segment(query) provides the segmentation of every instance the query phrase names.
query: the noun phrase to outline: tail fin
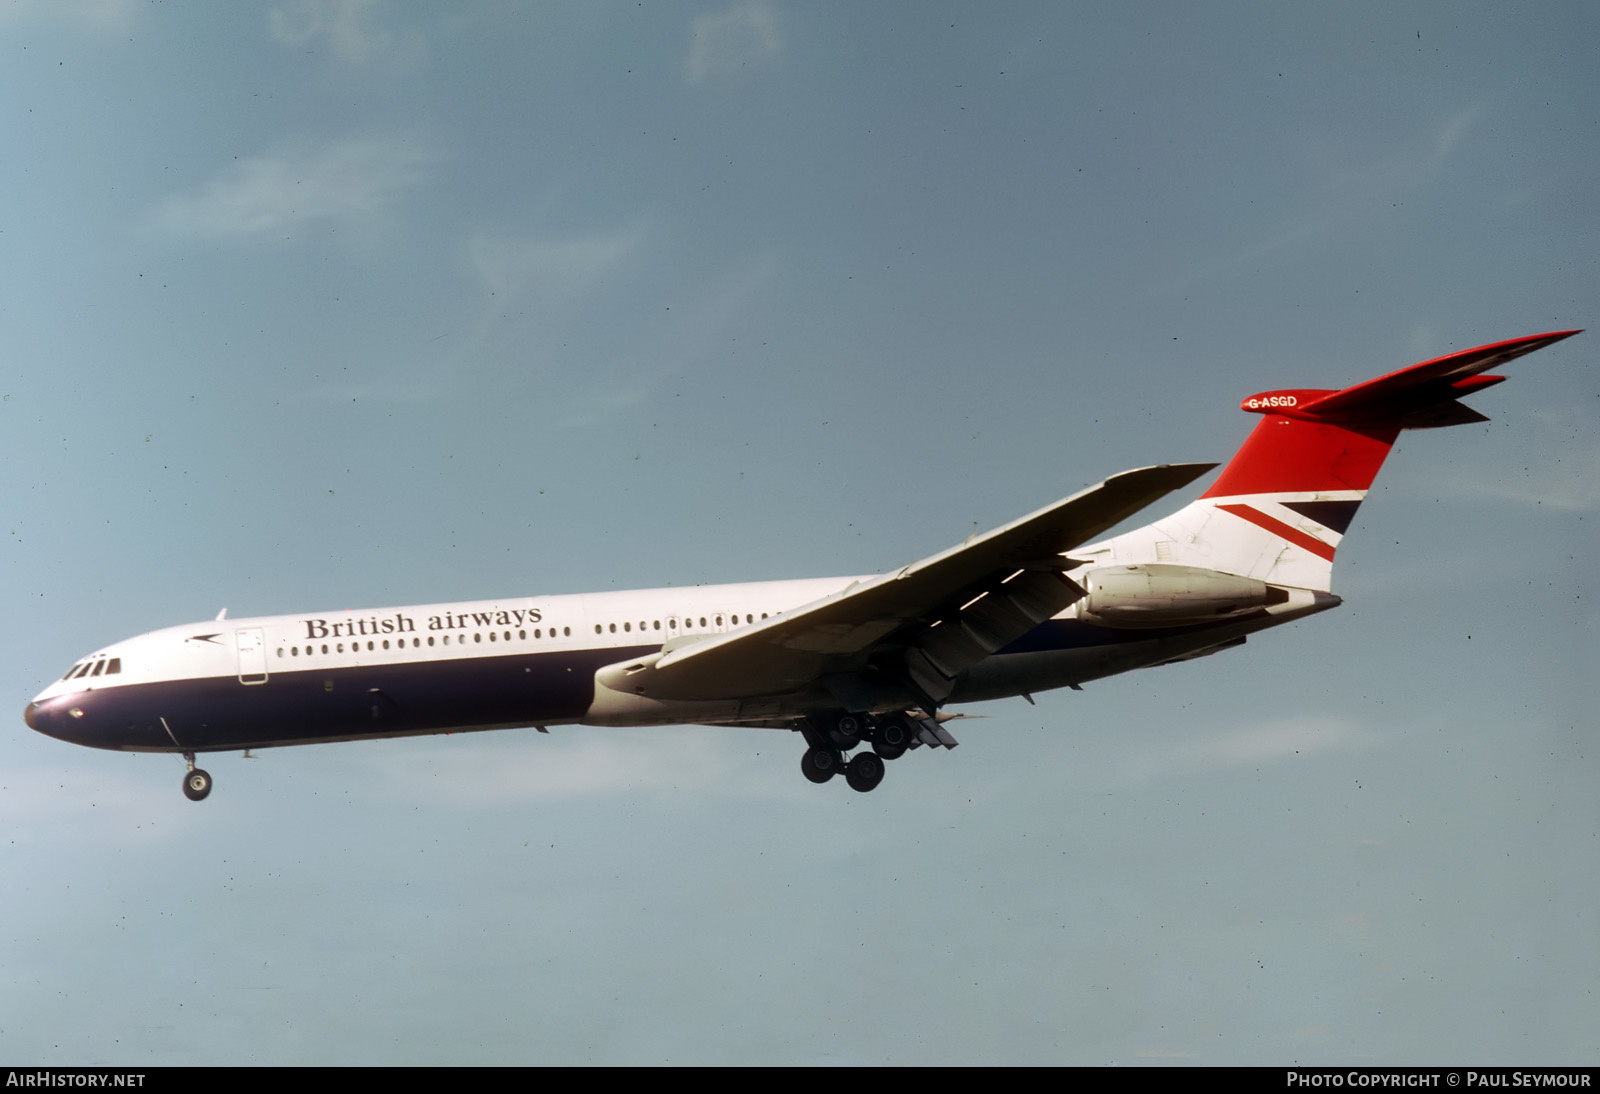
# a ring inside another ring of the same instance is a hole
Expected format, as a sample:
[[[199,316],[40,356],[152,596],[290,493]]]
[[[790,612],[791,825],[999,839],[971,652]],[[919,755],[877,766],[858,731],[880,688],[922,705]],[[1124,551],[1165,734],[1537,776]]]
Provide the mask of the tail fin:
[[[1505,377],[1479,374],[1580,332],[1572,330],[1514,339],[1437,358],[1341,390],[1297,389],[1264,392],[1242,400],[1241,409],[1264,417],[1209,490],[1196,502],[1168,518],[1117,541],[1117,555],[1124,554],[1123,539],[1154,537],[1142,546],[1150,561],[1173,561],[1251,577],[1276,584],[1326,591],[1330,589],[1332,561],[1339,544],[1400,431],[1487,421],[1486,417],[1456,401],[1463,396],[1501,382]],[[1138,542],[1128,542],[1125,548],[1139,550]]]

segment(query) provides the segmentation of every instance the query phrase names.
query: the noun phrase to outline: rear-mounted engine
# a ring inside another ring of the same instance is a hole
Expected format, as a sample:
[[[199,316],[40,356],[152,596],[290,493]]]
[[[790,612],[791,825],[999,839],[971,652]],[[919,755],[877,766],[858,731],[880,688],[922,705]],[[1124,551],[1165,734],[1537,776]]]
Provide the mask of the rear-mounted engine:
[[[1097,568],[1080,580],[1089,593],[1080,604],[1080,619],[1110,627],[1125,628],[1155,627],[1212,622],[1285,602],[1290,598],[1284,589],[1253,579],[1202,568],[1170,564],[1141,564]]]

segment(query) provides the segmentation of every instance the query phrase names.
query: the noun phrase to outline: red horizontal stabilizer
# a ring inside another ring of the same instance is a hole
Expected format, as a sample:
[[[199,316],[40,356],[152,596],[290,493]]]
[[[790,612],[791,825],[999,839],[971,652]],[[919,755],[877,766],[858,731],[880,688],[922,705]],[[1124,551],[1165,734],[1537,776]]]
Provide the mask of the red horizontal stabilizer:
[[[1327,421],[1352,421],[1389,422],[1415,427],[1425,424],[1456,424],[1452,422],[1434,421],[1440,404],[1502,380],[1502,376],[1476,378],[1478,374],[1569,337],[1580,331],[1570,330],[1525,337],[1474,348],[1423,362],[1297,405],[1295,415]]]

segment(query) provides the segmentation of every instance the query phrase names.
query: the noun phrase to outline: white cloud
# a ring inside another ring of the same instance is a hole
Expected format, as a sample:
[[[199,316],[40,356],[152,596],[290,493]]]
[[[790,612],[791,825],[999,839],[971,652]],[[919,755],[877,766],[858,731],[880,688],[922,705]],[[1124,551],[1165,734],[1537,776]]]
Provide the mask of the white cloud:
[[[1468,490],[1468,494],[1482,494],[1531,506],[1540,506],[1568,512],[1589,512],[1600,508],[1600,454],[1591,453],[1585,458],[1565,461],[1530,472],[1523,479],[1513,483],[1497,483]]]
[[[1532,506],[1541,506],[1569,512],[1582,512],[1600,509],[1600,445],[1581,438],[1576,431],[1585,427],[1573,422],[1570,430],[1551,425],[1540,430],[1541,437],[1548,441],[1540,447],[1542,452],[1563,454],[1548,456],[1547,462],[1528,466],[1520,476],[1512,472],[1487,482],[1482,476],[1463,485],[1468,492],[1485,492],[1493,496]]]
[[[1432,485],[1414,475],[1410,493],[1415,496],[1433,495],[1475,500],[1483,499],[1568,512],[1590,512],[1600,509],[1600,444],[1589,437],[1594,429],[1580,407],[1553,407],[1541,413],[1523,416],[1517,423],[1519,460],[1508,461],[1506,450],[1498,451],[1492,460],[1484,453],[1466,452],[1450,465],[1435,467]],[[1494,417],[1494,408],[1486,403],[1481,408]]]
[[[171,196],[159,204],[152,215],[156,227],[178,234],[217,237],[238,237],[278,231],[292,225],[323,219],[370,214],[419,181],[427,155],[406,142],[388,139],[351,139],[313,150],[288,154],[255,156],[237,162],[193,193]]]
[[[567,294],[583,290],[614,270],[638,246],[642,233],[636,230],[623,231],[566,239],[514,239],[476,234],[469,241],[469,258],[476,276],[492,292],[515,296],[527,293],[542,295]]]
[[[1443,119],[1434,132],[1408,133],[1374,148],[1314,133],[1303,137],[1298,158],[1309,187],[1273,233],[1178,277],[1174,289],[1211,278],[1222,272],[1279,258],[1313,241],[1320,241],[1369,219],[1372,209],[1395,206],[1424,191],[1438,176],[1451,169],[1461,146],[1471,138],[1482,110],[1471,106]]]
[[[452,800],[479,805],[510,801],[552,801],[608,796],[685,795],[697,801],[719,791],[757,798],[784,797],[810,788],[794,774],[794,762],[771,762],[779,745],[790,744],[789,735],[771,731],[675,726],[656,729],[605,729],[589,727],[558,727],[545,736],[528,729],[511,732],[535,737],[516,743],[509,734],[495,734],[491,741],[423,742],[424,760],[411,748],[374,749],[365,757],[388,792],[400,801]],[[770,735],[772,748],[761,748],[761,757],[730,744],[729,736],[742,733]]]
[[[420,48],[420,39],[413,35],[399,35],[373,26],[371,18],[377,7],[377,0],[297,0],[294,4],[273,10],[269,19],[272,38],[286,45],[302,47],[321,41],[345,62],[355,65],[365,65],[380,57],[405,57],[414,55]]]
[[[775,12],[765,0],[749,0],[719,14],[698,16],[693,23],[690,51],[686,63],[686,72],[691,82],[702,83],[715,78],[728,78],[740,76],[776,57],[782,51],[783,41]]]
[[[1364,741],[1365,735],[1348,722],[1329,717],[1315,718],[1304,717],[1275,721],[1191,741],[1178,749],[1178,755],[1198,766],[1217,767],[1243,767],[1299,754],[1349,748]]]
[[[1347,751],[1366,746],[1371,735],[1349,722],[1337,718],[1304,716],[1281,719],[1149,748],[1130,758],[1128,773],[1135,781],[1145,782],[1171,774],[1191,775],[1197,771],[1215,771],[1253,767],[1318,752]]]
[[[129,762],[112,764],[107,756],[91,761],[73,761],[69,752],[57,765],[24,762],[10,765],[0,792],[0,824],[4,825],[12,845],[23,847],[54,847],[69,834],[96,841],[124,844],[179,836],[194,818],[193,807],[178,791],[184,765],[174,756],[162,756],[160,769],[131,757],[118,757]]]
[[[126,28],[135,17],[134,0],[0,0],[0,25],[36,16],[47,17],[57,22],[98,31],[116,31]]]

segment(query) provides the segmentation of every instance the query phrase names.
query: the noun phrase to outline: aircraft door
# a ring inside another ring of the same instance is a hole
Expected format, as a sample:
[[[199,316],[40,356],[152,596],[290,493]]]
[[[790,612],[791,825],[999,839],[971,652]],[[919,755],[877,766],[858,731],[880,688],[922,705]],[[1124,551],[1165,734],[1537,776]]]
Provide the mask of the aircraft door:
[[[238,656],[238,677],[241,684],[250,685],[265,684],[268,678],[267,659],[263,632],[261,628],[243,628],[236,630],[236,645]]]

